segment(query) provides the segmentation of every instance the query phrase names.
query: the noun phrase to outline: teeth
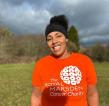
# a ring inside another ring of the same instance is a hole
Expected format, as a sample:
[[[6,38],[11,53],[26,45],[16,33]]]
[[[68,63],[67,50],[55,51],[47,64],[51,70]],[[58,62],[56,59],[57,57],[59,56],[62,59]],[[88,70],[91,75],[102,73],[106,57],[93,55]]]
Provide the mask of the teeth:
[[[52,48],[56,51],[59,50],[61,46],[56,46]]]

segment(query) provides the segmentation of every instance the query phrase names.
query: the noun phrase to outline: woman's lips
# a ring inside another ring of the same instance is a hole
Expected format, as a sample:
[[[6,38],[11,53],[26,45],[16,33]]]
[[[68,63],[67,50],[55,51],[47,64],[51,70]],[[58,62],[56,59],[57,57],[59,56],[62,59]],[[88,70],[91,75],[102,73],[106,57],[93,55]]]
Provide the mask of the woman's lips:
[[[61,47],[59,44],[58,46],[54,46],[53,49],[54,51],[58,51],[62,48]]]

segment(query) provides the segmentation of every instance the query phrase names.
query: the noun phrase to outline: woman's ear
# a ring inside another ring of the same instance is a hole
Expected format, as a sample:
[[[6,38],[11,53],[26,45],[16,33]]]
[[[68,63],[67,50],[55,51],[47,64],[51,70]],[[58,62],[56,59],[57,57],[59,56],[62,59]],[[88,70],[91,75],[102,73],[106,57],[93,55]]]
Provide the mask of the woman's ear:
[[[68,42],[68,39],[66,39],[66,42]]]

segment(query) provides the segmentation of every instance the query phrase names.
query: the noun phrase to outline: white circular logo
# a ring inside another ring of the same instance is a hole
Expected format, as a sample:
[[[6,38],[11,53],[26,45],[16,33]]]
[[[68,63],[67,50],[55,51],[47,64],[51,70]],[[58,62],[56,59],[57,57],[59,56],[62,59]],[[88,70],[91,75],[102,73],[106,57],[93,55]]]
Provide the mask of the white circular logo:
[[[60,77],[63,81],[63,82],[67,84],[76,85],[80,83],[81,82],[82,74],[81,76],[81,71],[75,66],[66,66],[60,73]]]

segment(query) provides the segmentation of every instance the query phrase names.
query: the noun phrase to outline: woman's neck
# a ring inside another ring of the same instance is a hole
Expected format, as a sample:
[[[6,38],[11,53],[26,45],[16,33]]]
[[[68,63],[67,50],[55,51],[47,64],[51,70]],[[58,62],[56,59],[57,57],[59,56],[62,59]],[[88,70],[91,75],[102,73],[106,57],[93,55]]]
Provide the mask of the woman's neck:
[[[59,59],[63,59],[68,58],[71,54],[72,53],[66,50],[62,55],[58,56],[52,55],[56,58]]]

